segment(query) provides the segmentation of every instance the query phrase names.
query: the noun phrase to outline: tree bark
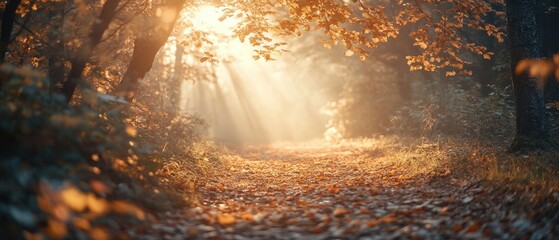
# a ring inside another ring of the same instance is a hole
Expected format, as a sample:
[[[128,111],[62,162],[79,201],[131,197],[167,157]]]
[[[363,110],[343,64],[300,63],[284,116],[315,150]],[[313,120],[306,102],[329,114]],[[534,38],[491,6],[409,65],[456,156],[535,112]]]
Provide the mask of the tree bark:
[[[538,78],[531,76],[528,71],[516,74],[515,69],[521,60],[541,58],[541,41],[536,22],[537,6],[536,0],[507,0],[507,21],[510,44],[511,67],[513,72],[512,79],[516,104],[516,136],[509,150],[512,152],[526,152],[538,150],[544,150],[552,147],[545,121],[545,105],[543,87],[543,83]]]
[[[48,74],[50,81],[50,88],[51,92],[55,92],[60,91],[57,86],[64,81],[65,77],[64,56],[65,49],[64,46],[64,41],[62,36],[61,29],[63,29],[64,15],[64,2],[53,2],[54,7],[50,9],[49,16],[52,23],[52,28],[48,31],[47,35],[49,48],[48,65]]]
[[[120,0],[107,0],[103,6],[100,15],[93,25],[88,41],[78,51],[72,62],[72,66],[67,80],[63,85],[61,92],[66,98],[67,102],[70,102],[82,76],[83,71],[87,63],[91,57],[94,49],[99,43],[105,31],[108,27],[114,16]]]
[[[156,20],[159,22],[157,29],[147,36],[137,36],[131,61],[128,68],[121,81],[114,91],[114,95],[123,97],[129,101],[133,100],[139,87],[139,81],[144,78],[147,73],[151,70],[155,57],[160,49],[167,41],[173,30],[175,24],[186,0],[170,0],[165,7],[167,10],[166,15],[170,15],[174,16],[171,20],[166,22],[161,19]]]
[[[0,64],[5,63],[5,56],[8,50],[9,45],[11,40],[11,35],[16,17],[16,12],[17,8],[21,2],[21,0],[10,0],[7,4],[2,15],[1,29],[0,38]]]
[[[538,12],[538,23],[540,26],[543,49],[542,50],[543,57],[551,59],[555,54],[559,54],[559,33],[557,29],[557,24],[559,21],[559,1],[555,0],[544,0],[540,2],[540,8]],[[547,80],[546,85],[545,94],[547,102],[555,102],[559,101],[559,79],[555,78],[555,74],[550,74]]]
[[[184,65],[182,62],[185,50],[181,43],[177,41],[176,46],[175,58],[174,69],[173,77],[168,85],[169,99],[170,97],[169,106],[169,110],[172,112],[179,112],[180,110],[181,85],[183,78]]]
[[[160,48],[164,45],[164,42],[158,41],[151,39],[147,39],[137,38],[135,42],[132,59],[120,83],[116,88],[115,95],[122,96],[129,101],[133,100],[138,89],[140,80],[144,78],[147,73],[151,70],[155,57]]]

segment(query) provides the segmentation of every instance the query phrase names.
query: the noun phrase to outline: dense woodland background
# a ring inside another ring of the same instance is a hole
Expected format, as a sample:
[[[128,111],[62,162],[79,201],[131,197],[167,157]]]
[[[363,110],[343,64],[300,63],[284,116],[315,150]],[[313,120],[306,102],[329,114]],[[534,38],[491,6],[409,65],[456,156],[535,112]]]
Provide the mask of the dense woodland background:
[[[107,233],[89,225],[119,216],[125,221],[149,220],[149,212],[195,203],[195,181],[223,165],[221,155],[228,151],[208,137],[208,125],[204,118],[188,110],[184,83],[219,89],[219,64],[235,62],[235,56],[220,55],[220,44],[241,41],[251,46],[254,60],[291,62],[287,69],[300,72],[327,101],[321,108],[308,110],[321,113],[325,126],[319,126],[321,136],[334,145],[350,139],[389,136],[418,139],[424,142],[448,139],[479,148],[488,148],[488,155],[505,152],[530,154],[535,150],[557,150],[559,85],[557,81],[559,44],[559,7],[556,0],[385,1],[381,0],[337,1],[286,1],[109,0],[103,1],[75,0],[11,0],[0,2],[2,13],[0,44],[1,69],[0,84],[0,199],[0,229],[11,236],[44,236],[58,238]],[[219,6],[222,23],[234,19],[233,35],[202,28],[194,19],[197,11],[209,6]]]

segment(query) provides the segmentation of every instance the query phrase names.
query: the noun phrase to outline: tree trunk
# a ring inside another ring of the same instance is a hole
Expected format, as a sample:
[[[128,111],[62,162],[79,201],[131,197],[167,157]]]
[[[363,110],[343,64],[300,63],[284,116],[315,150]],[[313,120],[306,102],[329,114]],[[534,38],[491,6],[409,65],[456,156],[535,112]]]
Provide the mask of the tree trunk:
[[[411,80],[408,77],[410,74],[404,71],[402,72],[397,72],[396,75],[396,82],[398,90],[398,92],[403,103],[408,103],[412,100],[413,92],[411,84]]]
[[[144,78],[151,68],[156,55],[159,50],[164,44],[164,42],[156,41],[149,39],[136,38],[135,42],[132,59],[120,83],[116,88],[115,95],[124,97],[129,101],[133,100],[138,89],[139,81]]]
[[[14,24],[16,17],[16,12],[17,8],[21,2],[21,0],[11,0],[7,3],[2,16],[1,28],[0,39],[0,64],[5,63],[5,56],[8,50],[8,47],[10,43],[11,38],[11,34]]]
[[[180,112],[181,85],[183,77],[184,66],[182,62],[184,54],[184,46],[182,46],[180,42],[177,41],[176,46],[174,69],[174,72],[170,82],[168,85],[169,99],[170,97],[169,106],[169,110],[172,112]]]
[[[542,44],[543,48],[542,51],[543,57],[551,59],[555,54],[559,54],[559,33],[557,29],[557,24],[559,21],[559,1],[553,0],[544,0],[540,2],[541,5],[538,14],[539,18],[537,23],[542,26],[540,28],[541,32]],[[549,78],[547,79],[545,93],[547,102],[555,102],[559,101],[559,79],[555,78],[555,74],[550,74]]]
[[[66,98],[67,102],[70,102],[82,76],[83,71],[93,52],[93,50],[99,43],[105,31],[108,27],[114,16],[120,0],[107,0],[104,4],[98,18],[94,23],[87,43],[79,49],[76,55],[72,61],[72,66],[67,80],[63,85],[61,92]]]
[[[53,2],[53,8],[49,11],[49,16],[52,22],[52,27],[47,33],[49,49],[48,64],[48,74],[50,81],[50,91],[55,92],[61,91],[60,90],[58,85],[62,83],[65,78],[64,55],[65,50],[64,45],[64,41],[62,36],[61,29],[63,29],[64,15],[64,2]]]
[[[539,35],[536,21],[537,7],[536,0],[507,0],[507,10],[508,32],[510,40],[510,48],[511,66],[513,73],[512,79],[516,104],[516,136],[509,150],[512,152],[524,152],[547,149],[553,146],[550,141],[545,121],[545,105],[543,87],[543,83],[538,78],[530,76],[529,72],[515,73],[515,69],[519,62],[524,59],[535,59],[541,57],[541,40]]]
[[[162,19],[158,19],[160,25],[156,30],[147,36],[138,36],[136,39],[132,58],[127,70],[120,83],[116,88],[113,95],[125,97],[124,98],[129,101],[133,100],[139,87],[139,81],[144,78],[147,73],[151,70],[156,54],[167,41],[170,36],[184,4],[187,0],[171,0],[165,7],[169,12],[164,13],[174,17],[169,21],[163,21]]]

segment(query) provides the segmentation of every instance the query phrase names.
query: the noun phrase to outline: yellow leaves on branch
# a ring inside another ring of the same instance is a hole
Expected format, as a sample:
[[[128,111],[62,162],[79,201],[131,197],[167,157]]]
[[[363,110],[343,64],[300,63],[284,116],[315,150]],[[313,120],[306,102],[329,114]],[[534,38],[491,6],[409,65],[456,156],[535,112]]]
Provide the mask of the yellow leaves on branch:
[[[487,60],[490,60],[491,58],[494,54],[493,52],[489,52],[482,54],[483,58]]]
[[[346,47],[345,56],[358,56],[363,62],[369,55],[369,50],[398,36],[405,25],[417,24],[416,30],[409,35],[414,41],[412,44],[421,50],[420,54],[407,61],[411,70],[433,71],[437,69],[448,69],[449,75],[455,74],[467,75],[471,72],[455,66],[471,64],[463,58],[464,50],[480,55],[485,59],[490,59],[494,54],[484,47],[468,41],[460,29],[467,28],[483,32],[502,43],[505,34],[498,27],[483,20],[483,16],[490,14],[504,15],[492,7],[503,4],[503,0],[441,1],[421,0],[411,1],[395,1],[388,7],[381,2],[373,3],[366,1],[321,1],[317,0],[303,1],[294,0],[274,1],[259,0],[251,1],[225,1],[226,9],[224,16],[230,17],[240,12],[240,23],[234,32],[241,41],[249,39],[251,45],[257,47],[254,58],[272,60],[273,52],[282,52],[276,42],[275,37],[300,36],[303,31],[315,30],[325,32],[326,38],[320,44],[329,49],[340,42]],[[211,57],[205,56],[201,61],[209,61]],[[395,13],[396,19],[388,17]]]

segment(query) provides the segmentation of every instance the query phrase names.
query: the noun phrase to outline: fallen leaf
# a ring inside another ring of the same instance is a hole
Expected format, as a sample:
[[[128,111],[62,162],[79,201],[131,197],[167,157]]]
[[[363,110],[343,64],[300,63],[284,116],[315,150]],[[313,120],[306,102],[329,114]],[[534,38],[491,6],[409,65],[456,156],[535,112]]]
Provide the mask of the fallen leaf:
[[[254,216],[251,214],[246,213],[241,215],[241,219],[242,219],[249,222],[253,222],[254,220]]]
[[[91,229],[91,225],[88,219],[82,218],[77,217],[72,220],[73,225],[79,229],[88,231],[87,230]]]
[[[209,225],[210,225],[214,224],[216,220],[215,219],[215,218],[209,215],[205,214],[204,213],[201,217],[202,221],[203,222]]]
[[[330,193],[334,194],[338,194],[340,192],[340,188],[336,186],[333,186],[329,188],[328,191]]]
[[[444,215],[448,212],[448,207],[445,207],[441,209],[441,214]]]
[[[374,219],[370,220],[367,224],[367,227],[371,228],[376,226],[382,223],[383,222],[378,219]]]
[[[466,231],[469,233],[471,233],[479,231],[481,227],[479,223],[477,222],[472,223],[469,227],[468,227]]]
[[[452,230],[456,233],[457,233],[463,230],[464,228],[463,226],[459,225],[454,225],[452,228]]]
[[[229,214],[222,214],[217,217],[217,222],[222,225],[231,225],[236,223],[236,218]]]
[[[99,228],[93,228],[90,232],[91,239],[96,240],[106,240],[110,239],[110,237],[107,231],[107,230],[97,227]]]
[[[145,220],[145,213],[138,207],[132,204],[125,201],[115,201],[111,203],[111,208],[114,212],[122,214],[129,214],[134,216],[141,220]]]
[[[347,212],[348,211],[344,208],[336,208],[333,212],[333,216],[338,217],[340,217],[346,214]]]
[[[67,225],[60,221],[51,218],[51,219],[48,220],[48,224],[46,232],[49,236],[50,237],[54,239],[61,239],[65,237],[68,233]]]
[[[328,228],[326,224],[318,224],[320,225],[313,227],[315,228],[312,228],[310,232],[316,234],[322,233],[326,231]]]
[[[100,181],[96,180],[94,180],[90,182],[90,186],[93,191],[99,194],[104,194],[109,192],[109,190],[107,186]]]

